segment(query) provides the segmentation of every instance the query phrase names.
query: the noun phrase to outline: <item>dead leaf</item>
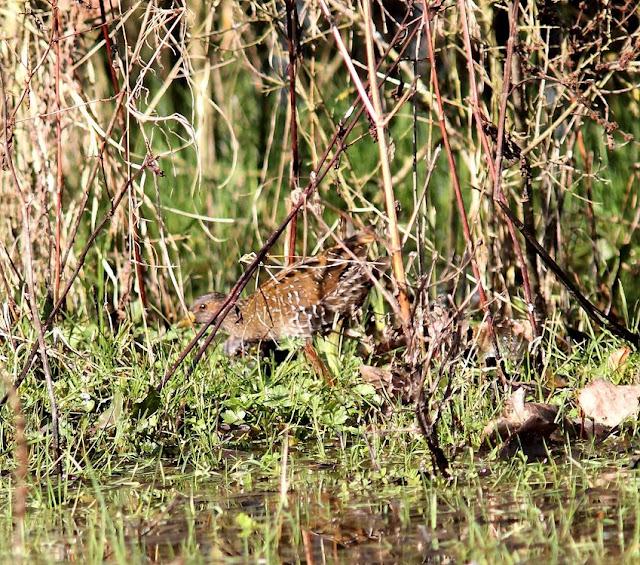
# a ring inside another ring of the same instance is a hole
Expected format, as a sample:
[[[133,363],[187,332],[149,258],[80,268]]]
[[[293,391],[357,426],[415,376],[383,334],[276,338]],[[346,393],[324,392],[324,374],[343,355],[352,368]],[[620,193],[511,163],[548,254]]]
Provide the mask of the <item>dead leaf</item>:
[[[557,429],[558,425],[555,421],[558,413],[558,407],[549,404],[533,402],[524,402],[525,392],[524,388],[520,388],[513,393],[506,403],[503,415],[487,424],[483,432],[483,441],[491,442],[500,439],[505,442],[501,453],[506,456],[512,456],[519,447],[530,457],[544,456],[546,452],[545,441]]]
[[[611,371],[615,372],[619,371],[624,368],[627,362],[629,355],[631,351],[628,347],[621,347],[612,352],[609,356],[607,362],[608,367]]]
[[[392,378],[391,371],[387,368],[365,365],[361,365],[359,368],[360,373],[364,381],[370,384],[376,388],[376,390],[385,389],[390,385]]]
[[[555,429],[555,421],[558,411],[558,407],[548,404],[524,401],[525,393],[524,388],[518,388],[507,401],[504,408],[503,415],[487,424],[483,432],[483,438],[487,439],[493,437],[497,437],[504,439],[515,433],[529,420],[533,418],[541,423],[553,424]]]
[[[521,362],[525,355],[533,339],[533,333],[529,321],[506,318],[494,322],[494,329],[502,357],[516,363]],[[490,332],[488,323],[484,322],[477,327],[475,334],[477,342],[478,357],[482,362],[489,358],[495,358],[496,354]]]
[[[367,383],[372,385],[378,392],[382,392],[389,398],[399,398],[402,402],[407,404],[415,402],[419,393],[419,379],[417,374],[412,373],[405,367],[395,363],[383,367],[379,367],[367,365],[361,365],[359,368],[362,379]]]
[[[640,385],[617,385],[602,379],[597,379],[578,392],[578,402],[585,415],[596,423],[611,427],[618,426],[626,419],[636,415],[640,408],[639,398],[640,394]]]

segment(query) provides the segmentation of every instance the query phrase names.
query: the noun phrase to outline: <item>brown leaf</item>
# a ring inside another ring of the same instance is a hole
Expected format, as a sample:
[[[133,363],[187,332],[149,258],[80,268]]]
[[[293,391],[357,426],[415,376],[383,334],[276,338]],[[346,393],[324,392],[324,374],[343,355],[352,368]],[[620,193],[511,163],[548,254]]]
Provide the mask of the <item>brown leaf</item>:
[[[408,371],[404,366],[392,363],[390,366],[380,367],[365,365],[359,367],[360,373],[364,381],[373,386],[379,392],[383,392],[390,398],[398,398],[404,403],[414,403],[419,393],[419,389],[420,379],[417,373]]]
[[[385,389],[391,384],[392,378],[391,371],[387,368],[378,367],[367,365],[361,365],[359,368],[360,373],[364,381],[373,386],[376,390]]]
[[[628,347],[622,347],[617,349],[610,354],[608,358],[607,363],[609,369],[614,372],[619,371],[624,368],[627,362],[629,355],[631,351]]]
[[[501,355],[505,358],[515,362],[520,362],[526,354],[527,350],[533,339],[533,334],[530,323],[526,320],[520,320],[505,318],[494,322],[494,329],[499,346]],[[494,345],[490,337],[489,326],[487,323],[483,323],[478,326],[475,333],[477,341],[478,356],[480,360],[484,360],[489,357],[495,357]]]
[[[524,401],[525,390],[521,388],[514,392],[507,402],[502,416],[490,422],[483,431],[483,438],[487,440],[500,438],[506,440],[517,434],[525,433],[529,436],[548,437],[557,427],[555,420],[558,413],[558,407],[548,404]]]
[[[615,427],[628,418],[636,415],[639,409],[640,385],[617,385],[602,379],[597,379],[578,392],[578,402],[585,415],[596,423],[611,427]]]

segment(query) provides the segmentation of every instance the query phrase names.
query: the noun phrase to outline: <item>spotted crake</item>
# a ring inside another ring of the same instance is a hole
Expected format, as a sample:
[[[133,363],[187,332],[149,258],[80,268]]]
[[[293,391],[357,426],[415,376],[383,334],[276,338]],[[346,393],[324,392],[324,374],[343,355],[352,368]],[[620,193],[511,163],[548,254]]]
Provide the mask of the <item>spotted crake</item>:
[[[223,322],[221,328],[231,338],[225,349],[229,352],[260,341],[277,341],[286,337],[309,337],[329,330],[336,319],[351,316],[363,303],[373,283],[367,271],[376,273],[383,261],[371,262],[366,260],[368,247],[375,239],[373,232],[363,231],[347,239],[343,243],[285,269],[264,283],[250,296],[238,300]],[[190,309],[196,322],[204,324],[217,314],[226,298],[224,294],[215,292],[199,297]]]

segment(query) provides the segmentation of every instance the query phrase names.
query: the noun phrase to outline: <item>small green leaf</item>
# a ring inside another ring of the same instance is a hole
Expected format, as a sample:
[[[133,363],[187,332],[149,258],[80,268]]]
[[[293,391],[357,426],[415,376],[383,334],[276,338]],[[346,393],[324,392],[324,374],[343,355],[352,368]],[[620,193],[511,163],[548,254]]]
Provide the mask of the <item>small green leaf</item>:
[[[374,386],[365,382],[354,387],[354,391],[359,395],[365,398],[372,398],[376,396],[376,390]]]
[[[245,513],[241,511],[235,518],[235,523],[240,529],[240,537],[247,537],[257,528],[257,523],[252,517]]]
[[[232,410],[228,409],[222,413],[222,418],[225,423],[231,425],[236,424],[243,423],[246,415],[245,411],[241,409],[236,410]]]

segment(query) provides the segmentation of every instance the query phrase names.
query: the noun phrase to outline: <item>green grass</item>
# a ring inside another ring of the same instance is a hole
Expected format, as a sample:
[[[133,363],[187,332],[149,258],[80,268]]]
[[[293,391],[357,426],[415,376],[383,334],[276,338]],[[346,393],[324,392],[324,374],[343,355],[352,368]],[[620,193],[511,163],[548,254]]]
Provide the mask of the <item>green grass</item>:
[[[162,9],[154,3],[132,4],[121,28],[118,9],[108,15],[118,53],[117,78],[121,87],[140,80],[145,88],[132,96],[125,141],[119,120],[110,136],[113,143],[126,143],[133,164],[143,163],[147,150],[160,157],[164,178],[147,173],[136,187],[144,278],[151,305],[144,317],[132,272],[133,200],[126,199],[90,251],[62,312],[46,339],[61,419],[63,480],[53,476],[50,406],[39,361],[19,390],[29,449],[28,503],[22,544],[26,562],[229,561],[297,561],[310,551],[318,562],[421,561],[425,556],[455,562],[632,562],[640,558],[640,506],[635,421],[601,445],[569,440],[553,447],[546,461],[530,462],[519,453],[508,461],[481,445],[482,428],[501,412],[506,398],[493,371],[468,355],[452,371],[453,395],[443,409],[438,439],[452,462],[452,482],[433,475],[430,453],[416,426],[414,408],[384,397],[361,379],[355,340],[317,342],[337,380],[332,389],[316,376],[294,342],[285,363],[251,357],[231,361],[213,347],[187,378],[188,359],[159,395],[153,391],[193,334],[173,327],[184,312],[179,304],[211,290],[227,291],[245,267],[239,258],[257,250],[286,213],[291,145],[288,133],[286,54],[281,2],[188,2],[188,11]],[[515,88],[510,94],[506,130],[524,147],[579,95],[585,97],[572,115],[530,153],[536,234],[591,299],[637,329],[639,306],[637,204],[639,107],[633,66],[613,64],[630,40],[616,7],[581,16],[594,23],[587,42],[569,44],[562,54],[546,43],[549,21],[536,3],[528,2],[520,14],[518,52],[523,106],[517,109]],[[102,35],[79,6],[62,13],[62,114],[54,103],[55,48],[27,84],[27,73],[40,59],[51,25],[50,5],[10,1],[0,11],[8,111],[28,91],[16,115],[11,141],[13,163],[30,199],[36,293],[42,317],[49,311],[54,241],[57,148],[61,142],[65,185],[61,214],[64,235],[76,217],[85,189],[89,196],[76,241],[62,241],[72,249],[62,280],[70,275],[80,250],[127,174],[126,152],[109,145],[93,185],[85,185],[102,139],[86,116],[106,129],[114,104],[104,47],[90,54]],[[522,318],[526,312],[511,242],[486,193],[491,183],[472,120],[458,10],[447,5],[434,27],[437,71],[473,239],[495,313],[511,316],[497,295],[505,296]],[[553,277],[540,273],[550,312],[544,341],[545,365],[541,375],[532,375],[526,360],[514,359],[509,368],[514,379],[533,384],[528,399],[558,404],[564,416],[577,417],[575,391],[598,376],[623,384],[638,381],[640,355],[633,351],[623,368],[614,372],[607,360],[623,344],[593,328]],[[306,184],[327,142],[357,96],[323,19],[312,25],[318,2],[297,3],[305,7],[297,89],[302,185]],[[456,286],[457,305],[474,292],[445,152],[438,153],[414,236],[421,232],[423,250],[411,236],[403,250],[412,287],[433,267],[428,293],[435,296]],[[0,229],[1,307],[0,369],[8,379],[17,376],[36,337],[26,298],[24,248],[18,192],[8,171],[1,171],[0,196],[6,209]],[[377,146],[364,117],[346,141],[350,146],[319,187],[322,221],[339,233],[337,209],[383,233],[386,225]],[[473,15],[479,27],[471,32],[484,113],[497,125],[505,46],[498,42],[500,3],[480,2]],[[0,560],[14,562],[14,414],[5,406],[0,419]],[[417,187],[421,191],[430,161],[442,144],[434,103],[416,95]],[[388,122],[392,175],[413,163],[413,98]],[[411,173],[394,182],[400,227],[406,229],[415,207]],[[362,30],[349,11],[335,12],[336,19],[356,59],[364,61]],[[505,164],[504,185],[511,207],[520,208],[522,181],[517,165]],[[592,339],[568,353],[556,343],[568,324],[580,326]],[[576,27],[573,7],[563,6],[552,26],[567,43]],[[325,233],[322,224],[309,215],[307,253]],[[423,84],[429,84],[431,69],[422,52],[415,66]],[[114,325],[108,314],[128,292],[121,325]],[[592,187],[595,233],[593,243],[586,202],[588,182]],[[382,89],[388,111],[402,94],[386,84]],[[415,79],[406,67],[392,74],[409,88]],[[610,140],[603,133],[604,118],[621,126]],[[610,84],[591,90],[602,74],[611,72]],[[9,317],[7,293],[18,303],[16,315]],[[579,148],[579,135],[592,162],[590,171]],[[181,149],[194,132],[201,161],[193,146]],[[57,114],[62,117],[62,139],[54,133]],[[434,388],[434,403],[443,396],[445,382]],[[424,252],[425,267],[417,268],[416,251]],[[169,73],[179,59],[184,76]],[[138,57],[128,58],[138,42],[143,46]],[[271,256],[283,254],[282,237]],[[606,50],[598,41],[616,36]],[[438,373],[438,359],[430,367],[432,377]],[[612,288],[618,266],[621,284]],[[161,91],[157,107],[147,105]],[[466,312],[473,325],[478,312]]]
[[[620,559],[630,562],[640,556],[640,503],[637,472],[629,470],[630,454],[612,449],[558,450],[552,463],[503,462],[490,459],[479,460],[470,450],[459,459],[453,484],[445,484],[415,470],[427,454],[418,448],[408,455],[381,444],[384,466],[374,469],[358,446],[336,447],[319,460],[297,449],[290,451],[286,471],[288,494],[280,496],[280,481],[284,466],[277,454],[229,453],[210,471],[165,467],[160,463],[110,468],[108,480],[95,469],[86,480],[68,481],[57,495],[55,484],[32,490],[26,525],[27,555],[31,563],[76,560],[84,562],[142,562],[145,556],[167,560],[180,557],[189,563],[209,562],[213,557],[229,562],[295,560],[305,555],[305,549],[318,556],[324,553],[343,561],[365,558],[414,562],[428,556],[483,563],[537,559],[554,562]],[[11,521],[5,516],[0,534],[7,543],[11,536]],[[9,543],[1,557],[10,561]],[[4,488],[7,503],[10,490]]]
[[[451,483],[432,475],[429,451],[415,425],[413,407],[394,403],[391,414],[381,409],[386,400],[360,379],[354,344],[347,339],[338,360],[336,387],[330,388],[312,372],[293,342],[289,361],[275,366],[251,357],[231,361],[212,348],[187,381],[179,370],[158,398],[150,392],[188,337],[187,332],[146,333],[126,325],[111,339],[95,327],[67,325],[53,360],[57,378],[55,388],[62,416],[63,464],[67,479],[58,481],[52,473],[47,396],[43,386],[32,375],[20,389],[30,451],[29,492],[24,544],[28,560],[45,563],[61,560],[139,562],[150,556],[167,560],[180,555],[188,562],[206,562],[208,558],[285,560],[311,552],[327,551],[342,560],[378,557],[414,561],[427,554],[448,556],[456,561],[517,562],[539,556],[554,563],[579,559],[632,558],[640,555],[640,506],[637,471],[632,470],[634,427],[605,443],[571,442],[553,448],[552,456],[541,462],[529,462],[519,454],[507,461],[479,445],[483,426],[502,409],[489,386],[495,376],[471,363],[454,374],[456,392],[443,416],[440,437],[447,454],[454,453]],[[640,355],[633,353],[622,374],[613,374],[606,361],[618,344],[603,337],[569,354],[553,349],[546,372],[567,378],[571,387],[537,399],[562,404],[565,415],[576,415],[571,392],[597,376],[626,381],[639,371]],[[2,469],[13,469],[12,413],[2,410]],[[0,531],[0,545],[8,562],[11,554],[11,512],[5,512]],[[0,481],[5,507],[10,508],[12,477],[7,472]],[[20,367],[6,346],[7,366]],[[289,494],[280,497],[283,472]],[[282,456],[285,441],[290,449],[285,467]]]

